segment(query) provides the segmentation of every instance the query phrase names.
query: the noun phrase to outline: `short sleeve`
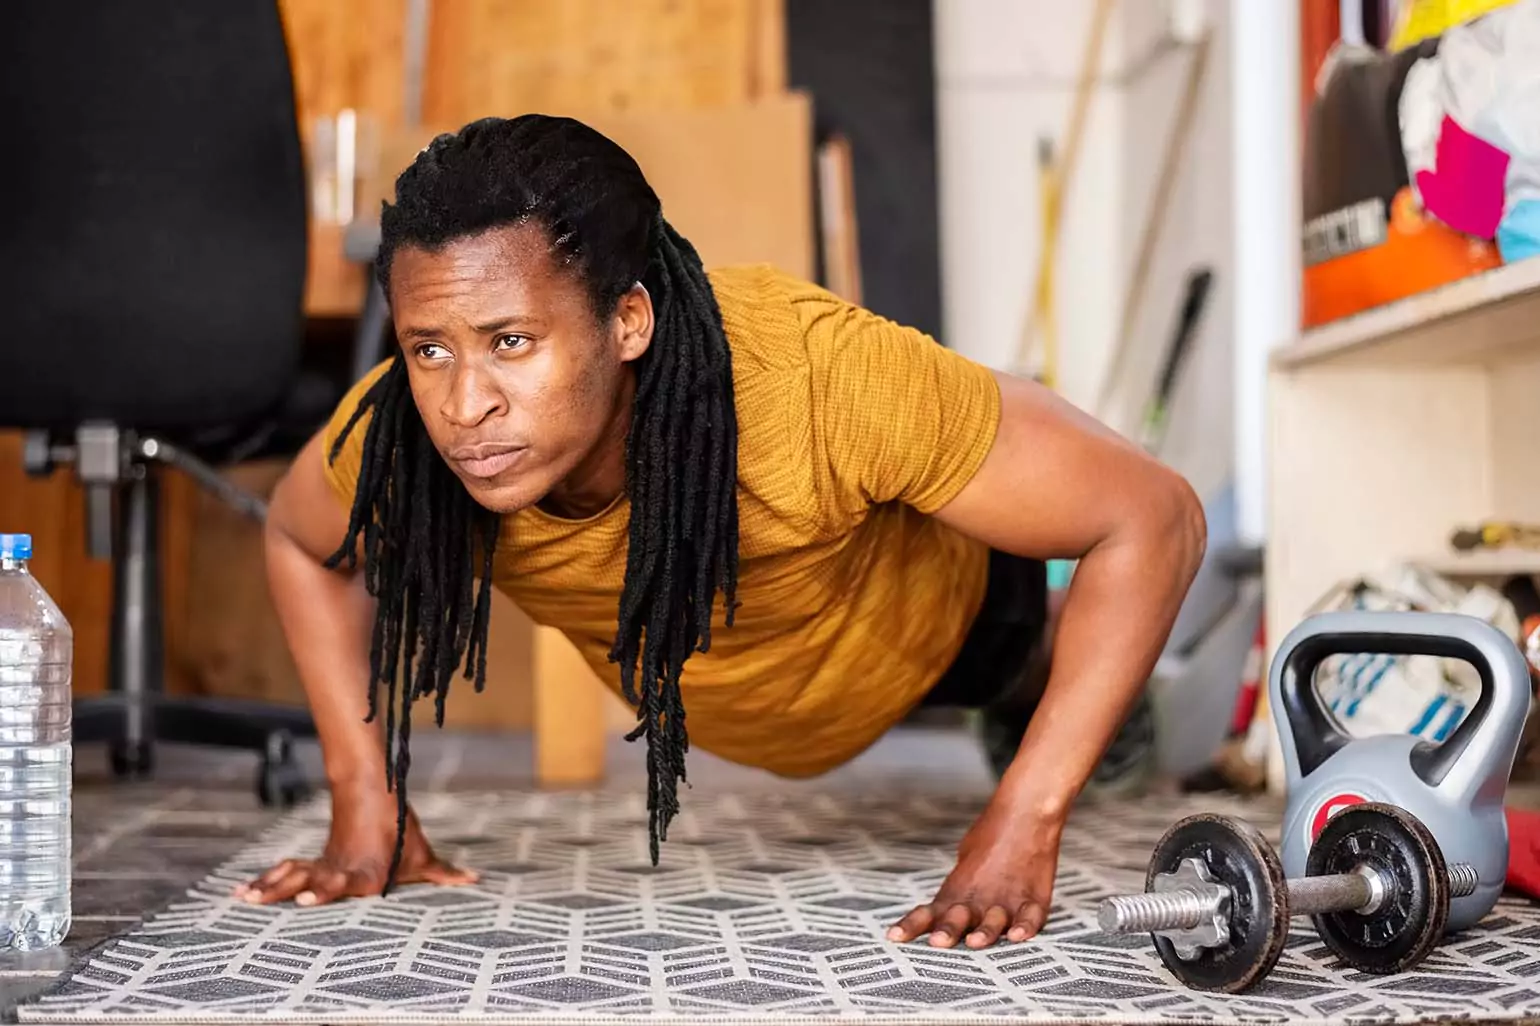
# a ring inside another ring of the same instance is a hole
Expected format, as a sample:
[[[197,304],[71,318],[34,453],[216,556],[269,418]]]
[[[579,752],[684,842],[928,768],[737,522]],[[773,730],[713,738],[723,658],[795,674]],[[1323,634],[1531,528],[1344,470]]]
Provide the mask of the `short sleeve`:
[[[351,509],[361,469],[365,437],[372,413],[367,412],[348,429],[348,424],[366,393],[390,367],[390,361],[386,361],[373,368],[350,388],[338,404],[329,420],[322,430],[322,450],[323,472],[327,482],[346,509]],[[345,427],[349,431],[334,456],[333,451]]]
[[[849,509],[861,504],[901,502],[929,515],[949,503],[973,477],[993,446],[1001,414],[1001,393],[992,371],[921,332],[825,293],[826,298],[802,305],[815,390],[815,437],[824,449],[840,504]]]

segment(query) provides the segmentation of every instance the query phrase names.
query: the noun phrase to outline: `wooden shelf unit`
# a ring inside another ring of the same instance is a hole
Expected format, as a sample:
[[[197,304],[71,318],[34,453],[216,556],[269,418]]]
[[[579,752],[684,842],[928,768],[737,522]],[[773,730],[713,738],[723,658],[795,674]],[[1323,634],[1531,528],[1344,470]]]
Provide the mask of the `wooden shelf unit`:
[[[1269,651],[1337,582],[1402,561],[1414,561],[1458,577],[1499,577],[1512,573],[1540,573],[1540,554],[1514,550],[1456,553],[1448,543],[1453,529],[1488,519],[1540,520],[1540,461],[1528,443],[1540,437],[1540,260],[1529,259],[1314,329],[1273,354],[1269,367],[1268,542],[1266,557],[1266,628]],[[1269,771],[1273,787],[1281,786],[1275,748]]]

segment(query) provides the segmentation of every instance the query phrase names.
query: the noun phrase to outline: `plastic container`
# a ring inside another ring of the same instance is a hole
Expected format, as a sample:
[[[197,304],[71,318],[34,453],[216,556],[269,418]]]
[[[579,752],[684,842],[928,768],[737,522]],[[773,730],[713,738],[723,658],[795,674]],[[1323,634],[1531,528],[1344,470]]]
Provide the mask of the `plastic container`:
[[[0,534],[0,951],[35,950],[57,946],[68,933],[71,925],[72,869],[72,629],[54,601],[29,570],[31,537],[19,534]]]

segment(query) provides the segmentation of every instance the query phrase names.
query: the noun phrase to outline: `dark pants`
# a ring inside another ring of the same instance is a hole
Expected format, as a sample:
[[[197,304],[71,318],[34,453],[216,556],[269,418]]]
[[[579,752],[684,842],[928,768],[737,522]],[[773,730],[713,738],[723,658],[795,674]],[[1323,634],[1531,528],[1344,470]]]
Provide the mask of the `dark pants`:
[[[985,599],[954,662],[922,701],[921,705],[977,709],[1006,709],[1029,717],[1047,682],[1049,608],[1046,563],[991,549]]]
[[[922,701],[921,706],[944,706],[981,710],[978,726],[986,758],[997,779],[1012,762],[1046,688],[1056,625],[1048,588],[1045,562],[991,551],[986,597],[955,661]],[[1154,712],[1147,693],[1143,693],[1098,764],[1090,782],[1091,786],[1125,788],[1130,781],[1137,787],[1154,754]]]

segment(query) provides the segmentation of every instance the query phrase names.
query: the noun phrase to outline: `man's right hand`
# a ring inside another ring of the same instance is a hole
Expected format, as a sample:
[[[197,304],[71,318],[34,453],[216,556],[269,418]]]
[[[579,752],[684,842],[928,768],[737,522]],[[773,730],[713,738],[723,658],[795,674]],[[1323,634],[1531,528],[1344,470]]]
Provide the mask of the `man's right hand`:
[[[312,860],[287,859],[255,879],[234,888],[233,897],[251,904],[272,904],[292,899],[300,906],[318,906],[346,898],[376,896],[383,891],[396,841],[395,797],[382,801],[377,797],[335,795],[332,827],[322,856]],[[452,865],[436,857],[415,815],[409,810],[401,865],[396,878],[396,886],[417,883],[457,886],[477,882],[478,875]]]
[[[344,542],[349,524],[348,509],[338,501],[325,473],[325,439],[320,432],[309,441],[273,493],[264,527],[264,549],[271,594],[314,718],[332,798],[332,824],[326,847],[318,859],[287,860],[233,890],[235,899],[264,905],[291,900],[301,905],[320,905],[351,897],[376,896],[383,891],[397,839],[397,801],[386,785],[383,737],[378,723],[368,720],[369,646],[376,609],[359,568],[327,569],[326,560]],[[415,816],[409,814],[397,884],[426,883],[453,885],[473,883],[476,875],[443,862],[432,851]]]

